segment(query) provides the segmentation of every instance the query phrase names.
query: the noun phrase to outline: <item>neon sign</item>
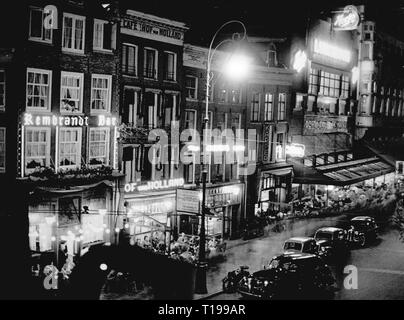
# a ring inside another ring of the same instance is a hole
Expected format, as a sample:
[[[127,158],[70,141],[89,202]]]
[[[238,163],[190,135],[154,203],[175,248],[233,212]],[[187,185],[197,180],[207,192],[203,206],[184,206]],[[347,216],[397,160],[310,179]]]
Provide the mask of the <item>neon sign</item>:
[[[66,115],[68,116],[56,115],[34,115],[30,113],[24,113],[23,118],[23,126],[61,126],[76,127],[89,126],[89,116]],[[97,126],[117,126],[117,118],[103,115],[99,115],[97,119]]]
[[[141,192],[142,191],[148,191],[165,189],[184,186],[183,185],[185,184],[185,180],[182,178],[179,178],[175,179],[156,181],[150,181],[146,183],[148,184],[137,185],[137,183],[129,183],[124,186],[124,190],[126,193],[133,192],[136,190]]]
[[[343,11],[335,15],[333,21],[333,29],[337,31],[346,31],[353,30],[357,29],[357,28],[360,23],[361,18],[357,8],[352,5],[350,5],[345,7]]]
[[[351,53],[349,50],[340,48],[340,47],[332,45],[326,42],[316,39],[314,41],[314,52],[318,54],[322,55],[341,61],[348,63],[351,61]]]
[[[293,65],[293,69],[299,72],[306,66],[307,60],[307,56],[305,52],[301,50],[299,50],[299,51],[295,53]]]

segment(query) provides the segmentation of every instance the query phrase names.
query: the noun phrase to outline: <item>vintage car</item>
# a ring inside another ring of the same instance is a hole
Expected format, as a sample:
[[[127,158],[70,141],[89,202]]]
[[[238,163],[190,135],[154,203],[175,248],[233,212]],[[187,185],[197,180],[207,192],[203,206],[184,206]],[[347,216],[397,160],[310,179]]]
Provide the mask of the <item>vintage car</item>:
[[[285,241],[283,251],[285,253],[308,253],[317,254],[318,249],[317,248],[316,240],[314,238],[306,237],[294,237]]]
[[[367,216],[358,216],[350,220],[350,228],[353,233],[354,234],[350,234],[350,229],[348,232],[347,238],[349,242],[357,243],[363,247],[371,241],[376,240],[378,235],[378,227],[376,223],[374,218]]]
[[[316,255],[304,253],[297,253],[293,254],[289,253],[275,256],[264,269],[242,278],[238,284],[237,291],[245,298],[272,299],[285,299],[298,297],[302,294],[304,298],[317,297],[324,297],[326,292],[330,292],[330,287],[336,282],[331,271],[321,258]]]
[[[324,259],[328,262],[345,258],[348,254],[349,250],[346,239],[346,231],[340,228],[332,227],[325,227],[317,230],[314,236],[316,242],[318,247],[318,254]]]

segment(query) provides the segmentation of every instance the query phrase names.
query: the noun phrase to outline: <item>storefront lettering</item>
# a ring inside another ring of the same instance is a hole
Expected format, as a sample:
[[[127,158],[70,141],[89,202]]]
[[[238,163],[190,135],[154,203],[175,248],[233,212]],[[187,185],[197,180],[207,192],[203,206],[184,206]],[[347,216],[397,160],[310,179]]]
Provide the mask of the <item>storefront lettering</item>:
[[[89,125],[87,116],[84,117],[80,116],[54,116],[56,115],[48,116],[41,116],[39,115],[35,116],[29,113],[25,113],[23,119],[23,124],[26,126],[69,126],[73,127],[82,126],[87,126]]]
[[[183,40],[184,36],[184,33],[171,28],[166,27],[162,27],[155,25],[151,22],[150,23],[137,20],[137,17],[131,17],[131,19],[125,19],[121,20],[121,27],[127,29],[144,33],[158,35],[164,37],[171,38],[177,40]]]
[[[125,185],[124,189],[126,193],[137,191],[148,191],[164,189],[179,187],[183,186],[185,184],[185,180],[182,178],[177,178],[179,179],[175,179],[156,181],[150,181],[146,183],[148,184],[139,185],[136,183],[129,183]]]
[[[348,64],[351,60],[351,51],[347,49],[340,48],[339,46],[336,46],[324,41],[315,38],[314,43],[314,52],[318,54],[326,56],[336,60],[342,61]]]

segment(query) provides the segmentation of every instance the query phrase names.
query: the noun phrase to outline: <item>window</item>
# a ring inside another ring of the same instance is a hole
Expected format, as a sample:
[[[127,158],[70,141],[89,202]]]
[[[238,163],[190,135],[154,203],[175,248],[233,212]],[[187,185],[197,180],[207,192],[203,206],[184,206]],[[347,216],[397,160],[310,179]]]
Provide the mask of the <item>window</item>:
[[[196,110],[185,110],[185,129],[196,129]]]
[[[91,112],[110,112],[111,96],[111,87],[112,77],[109,75],[92,75],[91,103]]]
[[[64,13],[63,20],[63,29],[62,44],[62,48],[66,50],[75,52],[84,53],[85,29],[85,17]]]
[[[0,172],[5,172],[6,166],[6,128],[2,127],[4,128],[0,128]]]
[[[164,96],[164,111],[163,120],[164,118],[163,125],[166,127],[170,127],[172,121],[175,121],[176,115],[178,111],[178,107],[179,95],[178,93],[166,93]]]
[[[315,94],[315,96],[318,92],[319,78],[319,73],[317,69],[312,69],[310,70],[309,87],[309,93],[311,94]]]
[[[28,172],[38,167],[42,167],[49,166],[50,162],[50,128],[26,128],[25,139],[25,166]]]
[[[166,67],[164,78],[165,80],[172,81],[176,81],[176,71],[177,63],[176,54],[171,52],[164,52],[165,61]]]
[[[30,13],[29,34],[29,40],[50,43],[52,43],[52,28],[44,28],[44,22],[46,17],[52,13],[44,13],[44,10],[40,8],[30,8]]]
[[[272,121],[273,119],[273,94],[269,93],[267,93],[265,94],[264,113],[264,121]]]
[[[62,112],[82,112],[83,90],[83,74],[79,73],[75,73],[65,72],[62,71],[61,76],[61,103],[60,107]]]
[[[109,144],[110,138],[109,140],[110,133],[109,128],[90,128],[89,149],[89,165],[108,165],[109,155]]]
[[[81,128],[61,128],[59,136],[59,163],[60,167],[67,168],[78,167],[81,163]]]
[[[321,75],[319,92],[321,95],[334,97],[338,97],[340,94],[339,90],[340,88],[340,75],[335,74],[323,71],[321,71]]]
[[[112,49],[112,25],[105,21],[95,19],[94,22],[94,28],[93,45],[93,49],[98,50],[102,50],[111,51]]]
[[[123,73],[134,75],[137,75],[137,70],[138,60],[137,56],[138,50],[137,46],[127,44],[123,44],[122,47],[122,69]]]
[[[236,129],[241,129],[241,124],[242,114],[240,113],[231,113],[231,127],[233,131],[238,130]]]
[[[155,49],[145,48],[144,51],[144,71],[143,73],[144,77],[153,79],[157,79],[157,65],[158,53]]]
[[[140,94],[139,89],[135,88],[125,87],[124,90],[123,111],[122,114],[122,122],[133,126],[137,126],[138,116],[139,116],[141,111],[140,105]]]
[[[278,120],[281,121],[286,119],[286,94],[284,93],[279,93],[278,100]]]
[[[277,134],[276,149],[276,160],[281,160],[285,158],[285,154],[284,137],[284,133],[279,133]]]
[[[149,91],[145,93],[145,102],[147,113],[147,123],[149,128],[152,129],[157,127],[158,99],[158,94],[154,92]]]
[[[27,71],[27,78],[26,101],[26,105],[27,109],[45,110],[50,111],[51,79],[52,72],[47,70],[32,69],[28,68]]]
[[[252,94],[251,107],[251,121],[259,121],[259,117],[260,101],[260,94],[258,93],[254,93]]]
[[[5,72],[4,70],[0,70],[0,111],[4,111],[5,109],[5,103],[6,103],[5,99],[6,81],[5,76]]]
[[[235,89],[233,89],[229,92],[230,96],[229,101],[232,103],[237,104],[241,104],[242,102],[241,89],[239,88]]]
[[[219,98],[218,96],[219,102],[223,103],[227,103],[228,101],[228,91],[226,87],[225,88],[225,84],[221,84],[219,91]]]
[[[341,97],[347,99],[349,97],[350,87],[350,80],[348,76],[342,76],[341,91]]]
[[[192,99],[196,100],[197,98],[197,79],[196,77],[187,75],[186,78],[186,96],[188,99]]]

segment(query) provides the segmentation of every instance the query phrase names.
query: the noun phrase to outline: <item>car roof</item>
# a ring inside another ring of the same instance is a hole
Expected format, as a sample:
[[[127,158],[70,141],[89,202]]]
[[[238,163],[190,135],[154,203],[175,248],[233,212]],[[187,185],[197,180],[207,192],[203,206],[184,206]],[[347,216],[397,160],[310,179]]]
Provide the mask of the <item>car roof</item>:
[[[322,232],[328,232],[332,233],[338,231],[343,231],[343,229],[335,227],[323,227],[325,228],[321,228],[317,230],[317,232],[321,231]]]
[[[312,240],[314,240],[314,238],[310,237],[295,237],[291,238],[285,241],[286,242],[302,242],[302,243]]]
[[[356,216],[358,217],[354,217],[354,218],[350,220],[352,221],[356,221],[369,220],[373,220],[373,218],[368,216]]]

